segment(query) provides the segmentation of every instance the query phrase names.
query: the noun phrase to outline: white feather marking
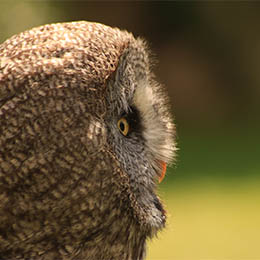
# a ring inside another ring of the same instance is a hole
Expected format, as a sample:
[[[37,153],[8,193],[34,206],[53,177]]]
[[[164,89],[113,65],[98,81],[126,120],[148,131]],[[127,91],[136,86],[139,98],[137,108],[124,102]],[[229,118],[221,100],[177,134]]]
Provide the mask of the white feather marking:
[[[158,167],[158,162],[159,160],[163,161],[167,163],[171,162],[175,154],[176,148],[173,138],[173,123],[171,122],[171,118],[166,117],[159,112],[161,111],[156,111],[154,105],[158,103],[158,98],[153,91],[152,87],[147,82],[143,81],[138,86],[135,91],[133,102],[136,107],[139,111],[141,115],[141,121],[143,125],[144,129],[143,135],[146,141],[146,145],[150,153],[155,161],[155,166]],[[163,106],[165,104],[160,104]]]

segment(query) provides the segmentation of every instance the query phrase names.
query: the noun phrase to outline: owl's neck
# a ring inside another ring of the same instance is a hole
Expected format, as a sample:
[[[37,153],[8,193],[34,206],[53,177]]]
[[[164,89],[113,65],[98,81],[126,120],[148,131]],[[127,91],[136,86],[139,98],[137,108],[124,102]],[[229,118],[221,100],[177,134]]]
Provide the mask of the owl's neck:
[[[143,260],[145,256],[146,250],[146,238],[137,228],[125,223],[121,225],[117,225],[116,222],[114,225],[97,230],[86,239],[90,239],[85,242],[80,253],[76,256],[80,259],[98,259],[133,260],[131,259],[139,260]]]
[[[44,234],[36,234],[28,239],[22,240],[20,238],[25,235],[26,229],[16,231],[15,236],[19,237],[13,245],[5,250],[0,247],[0,259],[11,259],[15,258],[24,259],[77,259],[91,260],[95,259],[104,260],[110,259],[119,260],[143,260],[146,252],[146,236],[140,228],[140,226],[133,222],[127,215],[115,216],[111,220],[112,222],[97,223],[97,226],[89,227],[85,236],[79,238],[74,236],[71,231],[74,226],[67,225],[60,233]],[[49,229],[50,227],[41,227],[44,229]],[[79,229],[79,235],[81,232]]]
[[[105,259],[126,260],[130,259],[143,260],[145,253],[145,242],[149,232],[138,221],[129,198],[133,195],[125,190],[128,185],[127,180],[123,179],[116,164],[110,164],[111,154],[99,152],[95,157],[95,161],[85,156],[81,163],[78,156],[76,161],[62,161],[59,157],[67,155],[65,148],[62,153],[48,153],[52,158],[41,167],[28,169],[27,175],[13,179],[17,181],[9,185],[7,189],[1,189],[0,197],[4,199],[0,203],[0,259],[92,259]],[[99,163],[104,161],[108,161],[106,165]],[[82,166],[88,164],[88,169]]]
[[[104,216],[100,216],[90,223],[88,227],[87,235],[82,237],[80,242],[78,241],[65,249],[68,253],[79,259],[100,259],[108,260],[106,259],[123,260],[143,260],[146,252],[146,239],[147,235],[146,232],[140,224],[136,222],[136,221],[129,211],[129,207],[125,204],[122,208],[115,208],[122,202],[118,201],[115,204],[111,201],[109,212],[103,211]],[[98,219],[101,219],[100,223]]]
[[[94,259],[105,260],[109,259],[128,260],[132,259],[141,260],[145,257],[146,240],[147,234],[143,227],[137,221],[127,199],[124,199],[117,194],[119,191],[116,185],[111,185],[107,194],[107,186],[99,183],[99,187],[94,187],[93,181],[90,188],[81,189],[79,182],[77,188],[72,190],[58,200],[51,197],[52,195],[59,196],[57,192],[58,187],[39,197],[39,203],[34,195],[32,199],[26,198],[26,193],[12,194],[17,199],[11,203],[0,209],[0,215],[3,220],[0,224],[0,259],[11,259],[15,258],[24,259],[79,259],[90,260]],[[84,191],[84,196],[79,193]],[[27,200],[27,204],[23,203]]]

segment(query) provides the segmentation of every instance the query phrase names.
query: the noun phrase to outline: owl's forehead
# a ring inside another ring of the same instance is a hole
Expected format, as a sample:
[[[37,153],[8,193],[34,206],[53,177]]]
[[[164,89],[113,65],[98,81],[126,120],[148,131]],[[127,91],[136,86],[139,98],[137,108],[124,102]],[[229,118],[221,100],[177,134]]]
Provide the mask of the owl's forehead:
[[[104,104],[103,100],[107,100],[112,111],[127,111],[132,102],[136,102],[137,106],[141,105],[140,99],[144,98],[146,104],[153,101],[151,87],[143,88],[139,86],[149,86],[150,76],[149,60],[144,41],[140,39],[135,39],[131,33],[97,23],[83,22],[75,22],[71,23],[51,24],[29,30],[14,36],[0,45],[0,85],[4,85],[0,90],[0,100],[7,97],[21,95],[35,92],[45,96],[49,95],[55,99],[58,91],[65,90],[67,94],[62,94],[77,98],[87,97],[86,109],[93,111],[97,114],[103,114],[106,107],[98,103]],[[134,98],[135,91],[140,98]]]
[[[71,77],[80,75],[84,78],[84,82],[89,85],[93,82],[102,86],[116,69],[120,56],[124,50],[134,38],[131,33],[97,23],[83,22],[74,22],[72,23],[66,23],[46,25],[26,31],[12,37],[0,46],[0,78],[2,81],[7,80],[14,80],[18,85],[17,78],[21,81],[26,78],[38,79],[40,76],[41,80],[52,75],[59,77],[70,75]]]

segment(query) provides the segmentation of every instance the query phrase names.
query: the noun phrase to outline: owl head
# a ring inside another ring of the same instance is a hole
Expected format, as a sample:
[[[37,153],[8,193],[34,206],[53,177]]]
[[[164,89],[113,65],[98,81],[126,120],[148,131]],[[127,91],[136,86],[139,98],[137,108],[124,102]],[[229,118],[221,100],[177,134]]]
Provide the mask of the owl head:
[[[135,38],[131,33],[97,23],[77,22],[45,25],[14,36],[0,45],[0,217],[0,258],[11,257],[46,259],[73,257],[88,259],[144,259],[146,238],[154,236],[165,225],[166,213],[156,193],[158,182],[164,175],[166,166],[172,161],[175,155],[175,130],[169,107],[169,101],[163,86],[157,83],[152,72],[146,43],[140,38]]]

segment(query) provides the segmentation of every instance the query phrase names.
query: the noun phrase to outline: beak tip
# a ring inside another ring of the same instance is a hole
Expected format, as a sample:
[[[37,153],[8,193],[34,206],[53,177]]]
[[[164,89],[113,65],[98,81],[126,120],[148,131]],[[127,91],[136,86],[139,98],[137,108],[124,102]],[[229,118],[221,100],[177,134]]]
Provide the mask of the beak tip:
[[[161,183],[165,176],[167,165],[164,161],[160,161],[161,167],[161,174],[159,178],[159,183]]]

